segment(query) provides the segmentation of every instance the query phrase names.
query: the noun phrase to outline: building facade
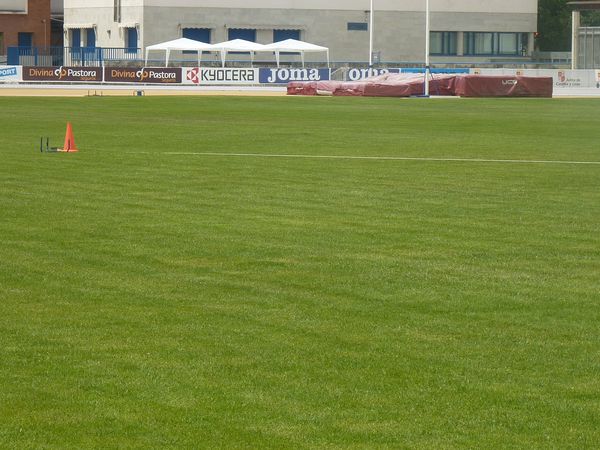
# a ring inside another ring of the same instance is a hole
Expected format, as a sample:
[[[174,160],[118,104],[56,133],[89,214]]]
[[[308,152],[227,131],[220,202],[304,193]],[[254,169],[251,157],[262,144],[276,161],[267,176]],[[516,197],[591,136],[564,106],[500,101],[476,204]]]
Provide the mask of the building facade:
[[[577,0],[568,3],[572,10],[572,69],[595,69],[600,68],[600,27],[581,27],[581,13],[588,11],[600,11],[600,0]]]
[[[186,37],[210,43],[214,43],[240,38],[265,44],[288,38],[294,38],[329,47],[333,62],[366,62],[369,58],[369,40],[370,0],[247,0],[64,0],[65,28],[65,45],[72,47],[116,47],[133,49],[181,37]],[[528,58],[533,50],[533,36],[537,28],[537,0],[430,0],[431,22],[431,50],[432,60],[455,62],[502,60]],[[376,62],[423,62],[425,49],[425,0],[374,0],[374,33],[373,48]]]
[[[63,0],[51,0],[51,19],[52,23],[51,32],[51,47],[63,47],[64,43],[64,4]]]
[[[0,57],[6,56],[8,47],[46,47],[50,45],[51,37],[51,0],[2,0],[0,3]]]

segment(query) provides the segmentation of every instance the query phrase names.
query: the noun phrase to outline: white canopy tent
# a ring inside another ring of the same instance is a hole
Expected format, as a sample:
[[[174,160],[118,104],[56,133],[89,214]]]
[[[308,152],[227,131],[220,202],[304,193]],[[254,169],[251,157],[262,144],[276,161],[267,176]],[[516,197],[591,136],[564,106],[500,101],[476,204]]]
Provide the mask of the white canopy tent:
[[[293,39],[288,39],[263,46],[265,51],[271,51],[275,52],[277,66],[280,67],[280,52],[300,53],[303,68],[305,64],[305,53],[326,52],[327,58],[327,64],[329,67],[329,48]]]
[[[217,51],[213,45],[186,38],[181,38],[175,40],[164,42],[146,47],[145,64],[147,65],[149,53],[151,51],[165,51],[165,66],[167,68],[171,51],[194,51],[198,53],[198,65],[200,65],[203,50],[204,51]]]
[[[222,66],[224,67],[226,58],[229,52],[237,52],[250,53],[251,57],[251,62],[255,61],[254,60],[254,54],[257,52],[266,51],[266,46],[254,42],[248,41],[241,39],[236,39],[232,40],[214,44],[212,46],[214,51],[219,51],[221,55]]]

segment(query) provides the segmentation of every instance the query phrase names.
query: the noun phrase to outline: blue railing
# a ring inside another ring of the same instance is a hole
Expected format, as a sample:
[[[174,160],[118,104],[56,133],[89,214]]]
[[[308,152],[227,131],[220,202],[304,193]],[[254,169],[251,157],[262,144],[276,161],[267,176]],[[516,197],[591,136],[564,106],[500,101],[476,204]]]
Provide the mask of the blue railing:
[[[7,64],[12,65],[35,66],[41,67],[74,66],[91,67],[131,65],[140,66],[144,64],[143,52],[138,48],[72,47],[8,47]],[[496,59],[489,61],[471,61],[464,58],[460,60],[452,60],[444,61],[438,59],[432,62],[432,66],[447,68],[479,67],[498,68],[563,68],[570,65],[570,61],[550,61],[527,58],[520,58],[500,60]],[[374,66],[378,68],[420,67],[424,64],[418,61],[386,62],[382,61]],[[329,66],[334,69],[348,67],[369,67],[365,61],[332,61]],[[190,58],[183,54],[184,58],[172,57],[169,66],[194,66],[198,63],[196,57]],[[220,67],[221,62],[214,54],[212,58],[205,56],[202,61],[202,65],[208,67]],[[227,67],[250,66],[250,60],[242,60],[236,61],[228,60]],[[275,63],[273,59],[259,60],[254,60],[254,66],[273,67]],[[150,66],[164,66],[163,58],[148,60]],[[307,61],[307,65],[315,67],[325,67],[325,62]],[[282,63],[287,66],[299,66],[299,61]]]
[[[7,63],[11,65],[38,66],[74,66],[91,67],[102,66],[108,63],[112,64],[124,62],[136,62],[142,60],[142,53],[140,48],[121,48],[79,47],[9,47]]]

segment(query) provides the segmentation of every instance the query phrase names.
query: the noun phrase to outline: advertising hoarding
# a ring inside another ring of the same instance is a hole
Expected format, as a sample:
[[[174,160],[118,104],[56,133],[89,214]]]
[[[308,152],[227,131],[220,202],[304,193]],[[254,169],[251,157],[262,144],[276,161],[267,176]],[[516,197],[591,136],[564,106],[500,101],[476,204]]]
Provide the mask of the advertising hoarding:
[[[63,82],[102,82],[102,69],[97,67],[67,67],[63,66],[59,67],[33,67],[25,66],[23,69],[23,81],[40,81]]]
[[[389,74],[397,74],[401,73],[406,74],[422,74],[426,70],[423,68],[351,68],[347,70],[346,81],[360,81],[369,78]],[[470,69],[457,69],[435,68],[431,70],[431,74],[468,74]]]
[[[259,83],[259,69],[249,68],[196,68],[184,68],[183,84],[192,85],[250,85]]]
[[[304,68],[277,68],[277,69],[261,68],[259,75],[259,80],[261,84],[284,84],[295,81],[330,81],[331,73],[330,69]]]
[[[599,87],[599,81],[597,75],[597,71],[587,70],[536,69],[472,69],[471,73],[475,74],[496,76],[503,75],[535,77],[553,77],[554,88],[565,89],[595,88]]]
[[[182,68],[122,68],[106,67],[104,70],[104,82],[131,83],[166,84],[182,84]]]
[[[0,66],[0,83],[9,82],[17,82],[22,81],[22,66]]]

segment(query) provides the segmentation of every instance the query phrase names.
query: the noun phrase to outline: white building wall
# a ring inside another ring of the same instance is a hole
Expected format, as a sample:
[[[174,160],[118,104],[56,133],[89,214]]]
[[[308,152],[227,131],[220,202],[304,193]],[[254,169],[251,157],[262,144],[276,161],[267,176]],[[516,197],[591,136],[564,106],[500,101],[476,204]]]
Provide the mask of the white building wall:
[[[360,11],[369,10],[370,0],[145,0],[145,6],[171,7],[195,7],[218,8],[306,10],[331,11]],[[537,0],[430,0],[430,9],[441,12],[470,12],[479,13],[537,14]],[[425,7],[425,0],[375,0],[375,8],[379,11],[423,11]],[[78,1],[86,4],[85,0],[78,0]]]
[[[144,5],[143,0],[121,0],[121,22],[115,22],[114,0],[64,0],[65,28],[65,47],[71,46],[70,38],[71,34],[68,30],[74,27],[93,25],[96,30],[96,46],[103,47],[123,48],[126,44],[125,27],[136,26],[142,32]]]
[[[114,22],[114,0],[64,0],[66,27],[81,24],[95,24],[97,31],[97,47],[122,47],[126,45],[124,27],[137,26],[139,30],[139,43],[141,47],[181,37],[183,28],[210,28],[212,43],[228,40],[228,28],[252,28],[257,30],[257,42],[272,43],[273,29],[282,28],[299,29],[303,40],[330,47],[332,61],[366,61],[368,57],[368,31],[347,31],[348,22],[368,22],[370,0],[121,0],[121,22]],[[506,32],[529,33],[531,44],[537,27],[537,0],[430,0],[432,31],[458,31],[458,41],[462,43],[462,32]],[[375,33],[374,50],[381,52],[382,61],[422,61],[424,52],[424,0],[375,0]],[[444,60],[460,60],[460,57],[439,57]]]

